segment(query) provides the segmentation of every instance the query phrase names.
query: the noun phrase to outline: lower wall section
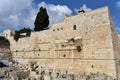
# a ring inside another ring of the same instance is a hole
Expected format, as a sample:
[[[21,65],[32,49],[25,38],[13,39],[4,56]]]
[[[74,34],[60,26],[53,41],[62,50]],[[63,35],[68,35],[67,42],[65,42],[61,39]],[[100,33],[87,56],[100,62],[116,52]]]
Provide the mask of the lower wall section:
[[[56,70],[60,72],[65,72],[75,74],[80,74],[87,73],[85,74],[94,73],[100,72],[98,73],[104,73],[110,76],[113,76],[115,78],[117,74],[116,73],[115,60],[89,60],[73,59],[18,59],[14,58],[14,60],[19,61],[17,62],[21,63],[25,62],[23,63],[28,64],[31,62],[37,62],[37,63],[39,66],[39,70],[41,70],[41,68],[48,69],[52,69],[52,71]]]

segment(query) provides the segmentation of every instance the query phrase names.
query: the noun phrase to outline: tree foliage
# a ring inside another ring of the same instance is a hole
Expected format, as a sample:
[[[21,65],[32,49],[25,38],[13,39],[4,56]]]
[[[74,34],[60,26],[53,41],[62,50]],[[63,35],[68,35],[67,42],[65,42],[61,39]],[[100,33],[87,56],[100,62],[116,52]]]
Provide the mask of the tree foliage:
[[[15,32],[14,38],[17,42],[19,38],[23,37],[29,37],[31,33],[32,30],[29,28],[23,28],[23,29],[16,31]],[[26,33],[26,35],[25,36],[23,35],[19,35],[22,33]]]
[[[0,47],[9,46],[10,46],[10,43],[9,43],[8,39],[4,38],[6,37],[1,37],[0,35]]]
[[[41,7],[39,12],[38,13],[36,17],[36,19],[34,23],[35,26],[34,31],[40,31],[44,30],[48,27],[49,23],[49,16],[48,16],[46,8]]]

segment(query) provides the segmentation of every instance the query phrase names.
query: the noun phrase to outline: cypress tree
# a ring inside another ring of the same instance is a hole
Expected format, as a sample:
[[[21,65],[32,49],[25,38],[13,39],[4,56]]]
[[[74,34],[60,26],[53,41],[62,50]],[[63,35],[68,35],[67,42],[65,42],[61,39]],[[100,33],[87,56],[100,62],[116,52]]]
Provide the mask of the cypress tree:
[[[36,17],[36,19],[34,23],[35,26],[34,31],[40,31],[44,30],[48,27],[49,23],[49,16],[48,16],[46,8],[41,7],[39,12],[38,13]]]

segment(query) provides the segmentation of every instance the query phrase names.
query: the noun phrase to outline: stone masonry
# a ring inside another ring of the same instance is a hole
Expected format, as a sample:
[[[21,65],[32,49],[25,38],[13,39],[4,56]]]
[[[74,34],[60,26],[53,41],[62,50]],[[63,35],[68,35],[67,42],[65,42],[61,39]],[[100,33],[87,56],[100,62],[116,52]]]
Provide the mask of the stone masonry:
[[[13,38],[13,36],[8,36],[11,33],[6,33],[9,40],[11,45],[10,46],[11,51],[13,59],[21,64],[22,64],[26,65],[31,63],[34,62],[38,65],[38,70],[44,70],[49,69],[50,73],[51,71],[53,76],[53,74],[61,73],[80,74],[84,73],[88,74],[93,73],[104,73],[114,78],[118,78],[120,75],[120,46],[119,37],[116,31],[109,12],[108,7],[103,7],[98,9],[83,13],[79,13],[76,15],[68,17],[65,17],[63,22],[55,24],[54,23],[50,29],[38,32],[32,32],[30,37],[20,38],[17,43]]]

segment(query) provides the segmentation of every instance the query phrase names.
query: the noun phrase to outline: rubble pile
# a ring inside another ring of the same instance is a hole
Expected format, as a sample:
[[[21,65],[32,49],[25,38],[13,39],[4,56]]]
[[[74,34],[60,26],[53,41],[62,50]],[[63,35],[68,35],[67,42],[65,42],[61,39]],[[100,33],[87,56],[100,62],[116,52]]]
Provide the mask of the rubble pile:
[[[23,65],[16,63],[10,62],[8,67],[6,67],[0,68],[0,80],[116,80],[118,79],[114,79],[110,76],[109,76],[104,73],[98,73],[100,72],[87,74],[86,73],[77,75],[76,74],[68,73],[68,71],[64,70],[55,70],[44,67],[41,67],[38,65],[36,63],[29,66],[30,65]],[[120,80],[119,78],[118,80]]]

